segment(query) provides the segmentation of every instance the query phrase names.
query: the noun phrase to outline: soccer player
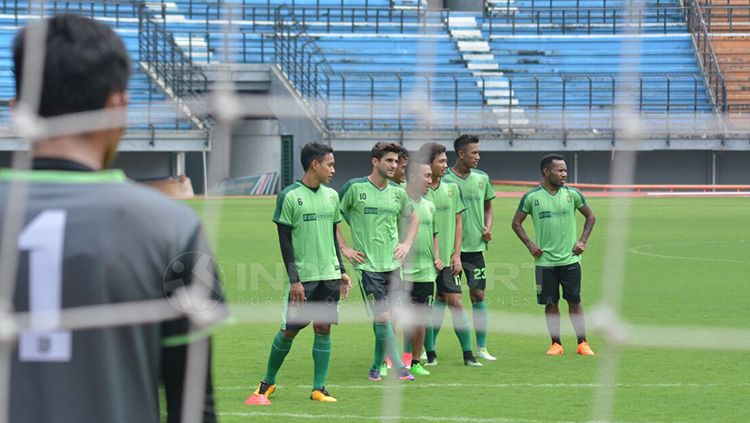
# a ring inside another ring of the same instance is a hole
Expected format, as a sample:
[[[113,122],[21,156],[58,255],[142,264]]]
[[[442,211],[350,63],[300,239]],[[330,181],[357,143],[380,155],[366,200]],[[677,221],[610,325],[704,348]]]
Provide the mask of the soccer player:
[[[344,218],[350,226],[354,243],[353,249],[347,246],[339,229],[337,234],[342,254],[354,264],[363,294],[372,312],[375,336],[374,360],[368,376],[371,381],[382,381],[380,368],[385,354],[389,356],[401,380],[413,380],[414,378],[399,357],[397,343],[391,326],[390,297],[398,294],[402,290],[400,274],[401,262],[409,252],[418,229],[418,219],[414,212],[405,190],[391,183],[388,178],[394,176],[401,148],[398,144],[379,142],[371,150],[372,171],[369,176],[350,180],[345,184],[340,193],[341,203],[340,207]],[[403,241],[399,242],[398,220],[400,216],[409,219],[408,228]]]
[[[466,209],[463,214],[463,232],[461,260],[470,291],[477,344],[477,357],[492,361],[497,359],[487,351],[487,307],[484,301],[486,285],[486,269],[484,255],[488,243],[492,238],[493,211],[492,204],[495,194],[487,174],[477,169],[480,159],[480,143],[476,136],[465,134],[454,140],[454,150],[457,156],[456,164],[447,172],[445,180],[455,183],[460,187]]]
[[[444,178],[448,166],[445,146],[435,143],[428,143],[421,146],[419,155],[425,157],[430,164],[432,172],[431,183],[426,196],[436,207],[436,225],[438,229],[438,249],[442,262],[451,264],[439,271],[436,281],[437,291],[432,307],[431,325],[428,327],[425,345],[427,365],[437,365],[436,341],[444,316],[446,304],[450,308],[454,329],[461,346],[465,365],[479,368],[483,365],[477,361],[473,353],[470,325],[463,307],[460,275],[462,271],[461,252],[463,219],[462,214],[465,210],[458,185],[449,181]]]
[[[400,151],[398,155],[398,164],[393,176],[388,179],[393,182],[402,188],[406,189],[406,184],[407,180],[406,169],[410,160],[410,155],[408,150],[404,147],[400,147]]]
[[[190,207],[171,201],[155,190],[128,182],[120,170],[106,170],[115,157],[124,128],[113,127],[47,136],[32,146],[32,170],[5,170],[0,173],[0,222],[13,211],[11,183],[27,183],[18,237],[7,227],[2,228],[3,235],[18,241],[18,264],[12,301],[16,311],[39,316],[47,324],[58,324],[67,309],[90,306],[126,305],[131,302],[164,301],[167,293],[183,286],[211,293],[213,308],[207,307],[220,318],[225,314],[217,272],[200,220]],[[200,342],[196,348],[208,347],[209,355],[199,362],[205,400],[196,406],[201,421],[215,421],[210,365],[210,338],[197,337],[187,317],[161,322],[94,328],[80,331],[36,329],[24,330],[12,352],[9,409],[0,411],[12,422],[161,422],[158,385],[164,382],[168,422],[181,422],[188,342]],[[47,119],[82,112],[107,111],[124,118],[131,64],[122,40],[106,25],[80,16],[64,14],[31,24],[17,35],[12,46],[18,107],[34,104],[21,89],[35,70],[25,68],[27,55],[43,54],[40,79],[41,91],[38,105],[29,111]],[[26,50],[31,30],[40,30],[45,25],[44,52]],[[174,297],[164,307],[181,307]]]
[[[285,318],[272,343],[266,374],[256,390],[245,402],[251,405],[270,405],[269,397],[275,390],[276,376],[298,333],[312,321],[315,334],[312,349],[314,371],[311,400],[323,402],[337,402],[325,387],[332,347],[330,336],[331,325],[338,322],[338,299],[347,297],[351,282],[345,270],[336,238],[336,227],[341,220],[338,193],[327,186],[335,172],[335,162],[332,148],[318,143],[309,143],[302,148],[301,161],[305,173],[302,179],[286,187],[278,196],[273,220],[277,225],[279,244],[289,280]]]
[[[578,190],[565,186],[567,175],[567,167],[563,157],[554,153],[543,157],[540,166],[543,180],[541,184],[524,195],[513,218],[512,227],[514,231],[527,248],[536,261],[536,282],[538,303],[545,306],[545,315],[552,342],[546,354],[551,355],[562,355],[564,351],[560,337],[560,316],[558,304],[562,286],[563,298],[568,302],[570,318],[576,333],[578,344],[577,353],[581,355],[595,355],[586,340],[584,318],[580,295],[581,277],[580,257],[583,252],[596,220],[593,212],[583,196]],[[536,244],[530,240],[522,225],[527,215],[531,215],[536,234]],[[576,237],[576,209],[586,218],[581,237]]]
[[[408,183],[407,192],[419,220],[419,228],[413,245],[404,262],[403,275],[405,286],[409,294],[411,304],[415,307],[414,317],[417,321],[404,325],[405,340],[411,347],[411,352],[416,359],[410,358],[409,362],[411,373],[418,376],[431,374],[422,365],[419,359],[425,338],[425,320],[429,316],[428,307],[431,303],[434,296],[434,282],[437,276],[436,270],[442,270],[444,266],[440,260],[437,242],[437,228],[435,218],[435,206],[424,197],[431,182],[432,172],[430,165],[421,161],[411,162],[407,168],[407,175]]]

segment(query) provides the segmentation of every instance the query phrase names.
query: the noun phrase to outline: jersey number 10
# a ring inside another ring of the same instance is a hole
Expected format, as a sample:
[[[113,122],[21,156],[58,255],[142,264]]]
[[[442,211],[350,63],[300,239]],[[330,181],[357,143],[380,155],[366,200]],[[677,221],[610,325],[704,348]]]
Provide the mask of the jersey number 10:
[[[19,342],[19,360],[29,362],[61,362],[70,360],[72,351],[72,333],[68,331],[50,331],[43,328],[59,325],[62,296],[62,266],[66,211],[62,210],[45,210],[30,222],[21,232],[18,239],[18,248],[29,253],[29,307],[31,327],[41,329],[22,332]]]

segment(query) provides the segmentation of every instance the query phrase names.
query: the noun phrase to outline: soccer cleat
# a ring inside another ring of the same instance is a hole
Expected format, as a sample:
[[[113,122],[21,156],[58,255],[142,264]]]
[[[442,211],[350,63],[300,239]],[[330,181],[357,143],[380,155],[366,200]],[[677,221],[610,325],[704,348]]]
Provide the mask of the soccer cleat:
[[[325,402],[338,402],[334,397],[333,398],[324,386],[319,389],[313,390],[311,394],[310,399],[314,401]]]
[[[425,350],[423,350],[422,354],[420,356],[420,361],[427,361],[428,357],[427,358],[427,354]]]
[[[275,390],[275,384],[269,384],[261,380],[257,389],[246,399],[244,403],[248,405],[271,405],[269,398]]]
[[[368,374],[368,377],[370,381],[375,381],[377,382],[382,381],[382,378],[379,370],[377,369],[373,370],[370,370]]]
[[[380,375],[384,377],[388,375],[388,367],[386,363],[385,362],[381,364],[380,371],[379,370]]]
[[[385,359],[385,363],[388,369],[392,368],[392,363],[390,359],[390,357],[386,356]]]
[[[561,344],[554,342],[549,348],[546,353],[546,355],[563,355],[564,351],[564,350]]]
[[[427,359],[425,366],[437,366],[438,364],[438,362],[437,357],[435,357],[431,359]]]
[[[415,379],[414,377],[407,368],[404,367],[398,370],[398,378],[399,380],[408,381],[412,381]]]
[[[418,376],[423,376],[430,375],[430,372],[425,369],[424,368],[421,363],[416,363],[411,367],[410,371],[413,375]]]
[[[486,348],[478,348],[476,356],[479,358],[486,360],[492,361],[496,361],[498,359],[497,358],[491,355]]]
[[[471,357],[469,358],[464,360],[464,365],[470,367],[483,367],[483,364],[477,361],[475,357]]]
[[[586,356],[591,355],[591,356],[595,355],[593,351],[589,345],[585,340],[578,345],[576,353],[580,355],[582,355]]]
[[[404,352],[402,355],[402,361],[408,369],[411,365],[412,357],[412,353],[410,352]]]

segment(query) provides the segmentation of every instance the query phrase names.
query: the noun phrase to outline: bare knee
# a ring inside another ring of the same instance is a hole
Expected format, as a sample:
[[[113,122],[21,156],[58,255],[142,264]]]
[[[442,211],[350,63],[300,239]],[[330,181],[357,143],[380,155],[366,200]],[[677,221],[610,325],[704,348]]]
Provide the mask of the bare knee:
[[[476,303],[483,302],[485,298],[485,291],[481,289],[472,289],[470,292],[470,297],[472,304]]]
[[[314,323],[313,327],[315,334],[322,335],[328,335],[330,334],[331,324],[327,323]]]
[[[290,339],[294,339],[297,335],[300,332],[297,330],[282,330],[282,335],[285,339],[289,340]]]

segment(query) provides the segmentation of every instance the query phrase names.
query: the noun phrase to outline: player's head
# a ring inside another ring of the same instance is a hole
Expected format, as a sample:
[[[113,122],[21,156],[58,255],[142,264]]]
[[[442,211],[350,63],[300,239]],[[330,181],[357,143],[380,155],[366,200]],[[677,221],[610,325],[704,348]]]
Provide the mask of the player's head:
[[[395,174],[391,179],[392,181],[397,183],[401,183],[405,182],[407,178],[406,173],[406,168],[410,160],[410,153],[406,148],[402,147],[398,157],[398,163]]]
[[[38,115],[45,118],[110,108],[123,111],[123,118],[128,101],[126,92],[132,65],[123,42],[107,25],[73,14],[61,14],[45,20],[46,34],[41,93]],[[79,134],[75,136],[87,148],[101,155],[101,167],[109,165],[113,159],[124,128],[112,128]],[[22,96],[23,79],[35,69],[24,69],[26,41],[30,31],[34,30],[31,24],[18,33],[13,44],[13,62],[16,86],[16,100],[24,101]],[[54,142],[58,137],[41,141],[39,147],[49,149],[50,145],[41,145]]]
[[[410,191],[417,192],[421,195],[425,195],[432,180],[432,169],[429,164],[422,160],[413,160],[408,164],[406,172],[407,172],[407,186]]]
[[[371,151],[371,159],[373,170],[377,172],[382,178],[392,179],[396,171],[398,164],[398,158],[402,148],[400,145],[394,143],[382,142],[378,142],[373,147]]]
[[[464,134],[454,140],[454,150],[457,156],[457,160],[469,168],[475,168],[478,166],[480,159],[480,148],[479,139],[476,135]]]
[[[432,175],[437,178],[442,178],[446,173],[448,166],[448,161],[445,147],[437,143],[432,142],[423,144],[420,148],[418,155],[423,158],[423,162],[430,164]]]
[[[302,150],[300,158],[303,169],[307,175],[309,175],[316,179],[320,184],[329,184],[335,172],[335,162],[332,148],[330,146],[314,142],[305,145]]]
[[[563,156],[556,154],[548,154],[543,157],[540,163],[540,170],[545,181],[552,186],[560,187],[565,184],[567,177],[567,167]]]

